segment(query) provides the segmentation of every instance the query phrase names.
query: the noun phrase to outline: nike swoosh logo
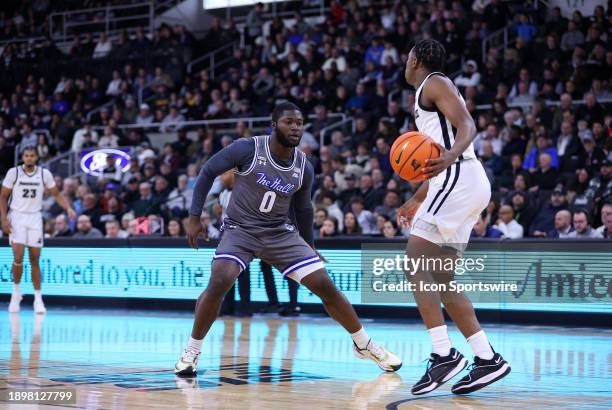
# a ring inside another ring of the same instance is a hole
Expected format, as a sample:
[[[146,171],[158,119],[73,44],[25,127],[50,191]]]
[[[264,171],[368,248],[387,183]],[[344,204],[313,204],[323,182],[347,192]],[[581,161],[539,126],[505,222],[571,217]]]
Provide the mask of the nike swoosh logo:
[[[400,163],[401,158],[406,147],[408,143],[406,142],[403,146],[398,157],[396,161],[396,164],[399,165]]]
[[[498,358],[496,362],[495,361],[496,364],[500,363],[501,359],[502,358]]]

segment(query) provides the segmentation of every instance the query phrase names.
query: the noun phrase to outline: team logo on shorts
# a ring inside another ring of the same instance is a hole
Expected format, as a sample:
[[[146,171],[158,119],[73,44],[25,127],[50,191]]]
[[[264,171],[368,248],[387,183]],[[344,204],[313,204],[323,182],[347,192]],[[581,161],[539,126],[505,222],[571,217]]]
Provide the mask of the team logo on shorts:
[[[295,228],[293,225],[289,224],[285,224],[286,229],[291,232],[293,232]]]

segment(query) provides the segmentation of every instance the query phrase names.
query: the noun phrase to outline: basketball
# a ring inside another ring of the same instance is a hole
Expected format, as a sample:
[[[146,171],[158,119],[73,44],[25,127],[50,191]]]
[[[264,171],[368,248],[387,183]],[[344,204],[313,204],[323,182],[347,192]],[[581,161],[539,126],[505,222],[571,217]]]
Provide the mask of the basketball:
[[[417,131],[412,131],[403,134],[396,139],[391,148],[390,153],[390,160],[392,168],[401,178],[411,182],[418,182],[424,180],[423,171],[427,159],[436,158],[440,156],[440,151],[431,138]]]

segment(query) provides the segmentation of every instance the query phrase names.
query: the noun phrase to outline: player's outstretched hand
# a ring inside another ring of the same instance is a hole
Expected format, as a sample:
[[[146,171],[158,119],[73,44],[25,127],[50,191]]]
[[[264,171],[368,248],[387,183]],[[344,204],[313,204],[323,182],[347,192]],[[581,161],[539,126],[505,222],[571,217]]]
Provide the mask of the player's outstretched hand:
[[[74,209],[72,208],[68,208],[67,213],[69,219],[71,220],[75,220],[77,217],[77,215]]]
[[[423,175],[427,180],[437,175],[441,172],[445,170],[455,162],[456,158],[446,149],[441,145],[437,143],[433,143],[438,147],[440,151],[440,155],[438,158],[430,159],[426,160],[425,164],[426,166],[423,171]]]
[[[415,214],[422,203],[413,199],[410,199],[399,208],[398,209],[396,215],[396,221],[398,226],[402,228],[409,228],[411,225]]]
[[[316,249],[313,246],[313,249],[316,254],[320,259],[322,262],[326,263],[328,262],[326,258]]]
[[[186,228],[187,232],[187,238],[190,246],[194,249],[198,249],[198,239],[201,235],[207,242],[209,239],[207,230],[202,225],[199,217],[195,215],[190,215]]]
[[[7,235],[9,235],[11,232],[12,228],[8,218],[4,218],[1,223],[2,227],[2,231]]]

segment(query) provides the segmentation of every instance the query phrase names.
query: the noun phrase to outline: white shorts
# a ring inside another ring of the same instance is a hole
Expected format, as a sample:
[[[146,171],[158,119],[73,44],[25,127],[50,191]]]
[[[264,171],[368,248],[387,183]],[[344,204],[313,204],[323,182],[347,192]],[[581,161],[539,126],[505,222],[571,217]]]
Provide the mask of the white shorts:
[[[9,243],[23,244],[29,247],[43,247],[43,223],[41,213],[23,213],[15,211],[9,211],[8,218],[11,225],[11,233],[9,236]]]
[[[462,253],[469,242],[471,231],[480,214],[488,205],[491,195],[491,188],[490,183],[480,162],[475,159],[467,159],[452,165],[445,171],[430,180],[427,196],[419,208],[413,219],[410,235],[415,235],[438,245],[452,247]]]

